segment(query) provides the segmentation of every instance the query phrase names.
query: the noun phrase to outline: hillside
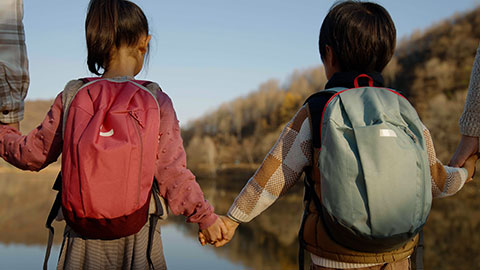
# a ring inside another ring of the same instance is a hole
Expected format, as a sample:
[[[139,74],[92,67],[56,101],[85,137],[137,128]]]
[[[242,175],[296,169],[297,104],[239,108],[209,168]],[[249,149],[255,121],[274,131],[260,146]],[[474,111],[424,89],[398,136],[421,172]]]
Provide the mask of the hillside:
[[[439,154],[442,158],[448,159],[448,153],[452,152],[458,138],[452,135],[458,133],[457,121],[461,113],[474,57],[480,36],[480,8],[470,12],[447,19],[422,32],[418,31],[411,36],[400,41],[394,57],[384,72],[387,86],[402,90],[418,110],[423,120],[431,130],[436,141]],[[194,167],[214,169],[237,164],[256,164],[262,161],[265,154],[273,144],[283,126],[295,113],[309,95],[323,88],[326,82],[323,67],[298,71],[294,71],[285,84],[281,85],[278,80],[270,80],[259,86],[257,90],[244,97],[240,97],[193,121],[182,131],[189,156],[189,165]]]

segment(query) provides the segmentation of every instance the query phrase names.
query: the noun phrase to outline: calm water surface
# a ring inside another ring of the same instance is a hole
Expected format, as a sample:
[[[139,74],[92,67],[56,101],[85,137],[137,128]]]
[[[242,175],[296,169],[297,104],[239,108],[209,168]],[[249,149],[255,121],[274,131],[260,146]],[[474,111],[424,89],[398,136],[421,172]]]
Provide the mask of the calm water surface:
[[[162,227],[162,234],[164,245],[164,251],[168,269],[175,269],[245,269],[249,268],[240,264],[231,262],[227,259],[223,258],[216,253],[213,247],[204,248],[193,238],[185,235],[183,231],[174,224],[170,224]],[[17,269],[21,270],[28,269],[40,269],[45,255],[45,245],[38,245],[28,246],[21,244],[9,244],[11,245],[0,244],[0,252],[1,256],[0,265],[0,269]],[[52,248],[51,257],[49,261],[49,269],[55,269],[61,245],[57,245]]]
[[[203,247],[198,243],[197,236],[198,226],[194,224],[186,224],[184,216],[170,216],[167,221],[162,227],[162,237],[167,265],[171,269],[296,269],[298,244],[296,237],[302,211],[301,194],[301,189],[299,188],[280,200],[268,210],[251,222],[240,226],[233,240],[226,246],[221,248]],[[48,231],[44,227],[44,222],[56,193],[50,190],[56,174],[54,170],[40,173],[23,173],[14,171],[0,172],[0,269],[40,269],[43,262]],[[225,213],[244,184],[248,177],[231,177],[198,180],[209,202],[214,205],[216,213]],[[63,224],[57,221],[55,243],[49,263],[49,269],[55,269],[62,238]]]

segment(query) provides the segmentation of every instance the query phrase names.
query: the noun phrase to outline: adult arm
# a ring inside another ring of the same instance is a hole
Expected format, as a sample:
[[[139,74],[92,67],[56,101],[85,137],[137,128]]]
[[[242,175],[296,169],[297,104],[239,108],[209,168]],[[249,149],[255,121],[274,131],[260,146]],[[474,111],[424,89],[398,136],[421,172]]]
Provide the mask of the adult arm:
[[[29,84],[28,63],[23,22],[23,1],[19,0],[4,0],[0,2],[0,123],[9,124],[17,129],[24,115],[24,99],[26,95]]]
[[[480,46],[478,47],[470,78],[470,80],[464,111],[459,121],[460,131],[462,138],[449,164],[456,167],[462,166],[468,157],[478,152],[480,131]]]

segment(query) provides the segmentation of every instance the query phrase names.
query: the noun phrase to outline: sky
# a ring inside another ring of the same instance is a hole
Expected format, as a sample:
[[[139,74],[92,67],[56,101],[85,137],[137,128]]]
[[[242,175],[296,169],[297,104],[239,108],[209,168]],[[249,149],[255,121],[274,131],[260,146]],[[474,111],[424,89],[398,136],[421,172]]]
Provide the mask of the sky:
[[[286,83],[294,70],[303,70],[321,65],[318,49],[318,35],[321,24],[334,0],[202,0],[179,0],[173,1],[151,0],[135,1],[143,9],[150,23],[152,39],[150,57],[147,66],[136,78],[157,81],[173,101],[181,126],[222,104],[256,90],[260,84],[273,78]],[[86,65],[86,52],[84,24],[88,0],[67,1],[63,0],[24,0],[24,21],[31,80],[27,100],[52,99],[61,92],[68,80],[91,76]],[[398,40],[418,30],[422,30],[450,16],[476,7],[480,4],[480,0],[378,0],[389,12],[396,26]]]

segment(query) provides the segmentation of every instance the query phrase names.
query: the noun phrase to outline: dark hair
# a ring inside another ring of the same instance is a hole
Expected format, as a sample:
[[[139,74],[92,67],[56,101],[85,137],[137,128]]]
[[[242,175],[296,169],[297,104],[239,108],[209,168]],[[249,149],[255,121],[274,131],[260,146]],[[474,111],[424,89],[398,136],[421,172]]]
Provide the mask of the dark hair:
[[[381,6],[377,4],[369,2],[351,1],[342,1],[333,5],[324,20],[321,27],[319,38],[319,46],[320,54],[323,60],[325,56],[326,44],[331,47],[335,57],[339,63],[341,71],[377,72],[381,72],[389,62],[394,52],[396,40],[396,30],[393,22],[388,12]]]
[[[91,0],[89,4],[88,11],[85,24],[85,28],[88,54],[87,61],[89,70],[95,74],[100,75],[100,69],[107,70],[111,55],[111,50],[125,45],[130,46],[134,46],[143,35],[149,35],[149,30],[147,18],[141,9],[135,4],[126,0]]]

